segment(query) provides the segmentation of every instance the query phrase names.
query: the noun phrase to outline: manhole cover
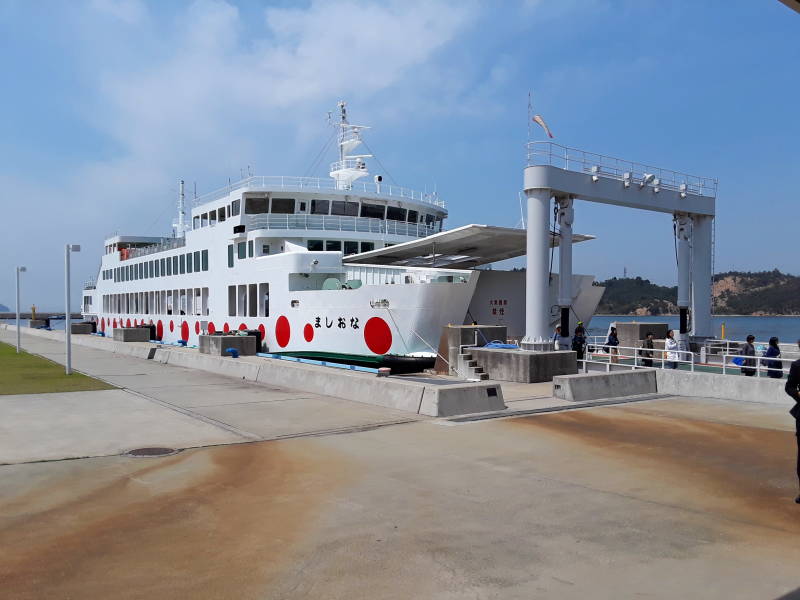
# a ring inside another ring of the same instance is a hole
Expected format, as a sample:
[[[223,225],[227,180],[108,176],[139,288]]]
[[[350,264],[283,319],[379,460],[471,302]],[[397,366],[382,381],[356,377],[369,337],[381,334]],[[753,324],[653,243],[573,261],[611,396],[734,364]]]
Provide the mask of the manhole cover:
[[[145,447],[131,450],[126,453],[128,456],[137,457],[160,457],[175,454],[179,451],[173,448],[159,447]]]

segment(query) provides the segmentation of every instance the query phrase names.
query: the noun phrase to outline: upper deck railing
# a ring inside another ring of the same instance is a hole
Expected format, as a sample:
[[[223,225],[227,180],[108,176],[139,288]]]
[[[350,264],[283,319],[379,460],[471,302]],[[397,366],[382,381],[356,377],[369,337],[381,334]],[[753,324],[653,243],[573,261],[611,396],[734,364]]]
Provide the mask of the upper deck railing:
[[[715,198],[717,193],[718,179],[692,175],[581,150],[564,146],[553,142],[538,141],[527,143],[527,166],[552,166],[570,171],[584,173],[622,181],[627,179],[635,183],[640,183],[646,175],[651,175],[658,179],[660,188]]]
[[[249,229],[280,229],[316,231],[334,231],[372,233],[407,236],[412,237],[426,237],[438,232],[437,228],[423,224],[364,217],[313,215],[292,215],[270,214],[268,215],[248,215],[247,221]]]
[[[167,238],[161,243],[144,247],[127,249],[126,257],[121,257],[123,260],[135,258],[173,249],[185,246],[186,241],[184,237],[179,237],[177,238]]]
[[[269,191],[285,191],[312,192],[316,190],[324,191],[341,192],[334,180],[329,178],[281,176],[252,176],[233,183],[225,187],[198,197],[193,202],[194,208],[205,203],[223,198],[232,192],[244,189],[263,189]],[[385,183],[354,182],[348,191],[383,197],[403,199],[424,203],[441,208],[445,207],[444,201],[440,199],[436,193],[423,192]]]

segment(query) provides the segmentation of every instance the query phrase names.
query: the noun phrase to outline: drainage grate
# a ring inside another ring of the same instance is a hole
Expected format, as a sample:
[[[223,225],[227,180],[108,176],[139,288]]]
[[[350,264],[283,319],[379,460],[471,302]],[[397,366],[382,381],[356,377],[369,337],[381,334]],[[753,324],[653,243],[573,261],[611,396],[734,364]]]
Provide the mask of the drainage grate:
[[[145,447],[131,450],[125,453],[127,455],[133,457],[161,457],[175,454],[179,451],[173,448],[159,447]]]

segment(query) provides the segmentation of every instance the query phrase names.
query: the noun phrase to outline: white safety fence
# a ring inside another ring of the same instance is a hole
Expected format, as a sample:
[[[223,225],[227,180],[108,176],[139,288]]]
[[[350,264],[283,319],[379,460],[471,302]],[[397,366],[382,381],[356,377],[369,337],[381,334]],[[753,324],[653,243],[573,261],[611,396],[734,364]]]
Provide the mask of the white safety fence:
[[[781,371],[781,377],[789,372],[789,366],[798,358],[794,357],[778,357],[748,356],[737,353],[730,354],[724,354],[721,366],[723,375],[730,371],[742,373],[752,372],[754,377],[768,376],[770,372]],[[770,361],[780,362],[781,366],[780,369],[770,366]]]
[[[584,373],[588,370],[588,364],[600,364],[606,366],[606,372],[617,366],[633,369],[640,368],[678,368],[682,365],[688,365],[690,370],[694,372],[696,363],[695,356],[691,351],[683,350],[668,351],[656,348],[651,348],[619,346],[607,346],[604,338],[602,342],[593,342],[587,345],[585,357],[582,361]],[[598,339],[598,336],[592,336],[593,339]]]
[[[714,355],[734,355],[738,353],[741,348],[747,342],[743,340],[718,339],[709,339],[704,342],[704,346],[707,356]],[[795,343],[780,343],[782,356],[793,356],[795,359],[800,358],[800,350]],[[762,352],[769,346],[768,342],[764,341],[755,341],[753,344],[758,352]]]

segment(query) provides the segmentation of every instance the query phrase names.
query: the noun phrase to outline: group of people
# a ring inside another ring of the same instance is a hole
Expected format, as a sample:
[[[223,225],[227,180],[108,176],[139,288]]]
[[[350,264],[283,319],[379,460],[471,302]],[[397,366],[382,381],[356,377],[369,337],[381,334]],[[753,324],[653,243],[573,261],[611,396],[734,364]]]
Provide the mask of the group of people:
[[[680,354],[678,342],[674,337],[674,331],[669,329],[665,343],[666,359],[665,368],[677,369]],[[579,323],[572,338],[571,349],[577,353],[577,360],[584,360],[587,346],[586,331],[583,325]],[[610,362],[617,363],[619,359],[619,352],[618,348],[620,344],[616,327],[612,326],[602,349],[610,356]],[[640,355],[642,359],[642,366],[653,367],[654,346],[653,341],[655,335],[651,332],[647,332]],[[560,325],[556,330],[553,337],[558,349],[559,340],[562,339]]]
[[[783,378],[783,372],[782,361],[778,360],[781,356],[778,337],[773,336],[769,340],[767,349],[763,352],[761,363],[767,370],[768,377],[779,379]],[[747,358],[756,356],[756,350],[754,345],[755,337],[752,335],[747,335],[746,342],[738,353],[745,358],[741,359],[741,373],[746,376],[755,376],[757,371],[756,364],[756,358]]]

